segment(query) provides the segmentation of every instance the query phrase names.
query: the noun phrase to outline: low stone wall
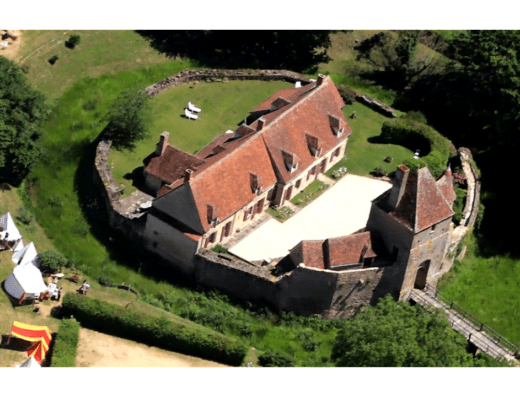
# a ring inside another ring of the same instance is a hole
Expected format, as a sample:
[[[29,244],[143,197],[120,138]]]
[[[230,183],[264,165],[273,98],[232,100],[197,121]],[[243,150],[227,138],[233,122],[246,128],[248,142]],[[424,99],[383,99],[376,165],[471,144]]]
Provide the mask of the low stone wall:
[[[395,110],[389,106],[384,104],[369,96],[365,94],[361,94],[356,96],[356,100],[364,104],[387,117],[396,118]]]
[[[197,81],[209,79],[222,79],[226,78],[232,80],[263,80],[267,81],[278,80],[283,80],[294,83],[299,81],[304,85],[310,82],[303,74],[285,70],[230,70],[209,69],[205,70],[188,70],[182,71],[175,75],[153,84],[144,90],[150,95],[155,95],[167,89],[192,81]]]

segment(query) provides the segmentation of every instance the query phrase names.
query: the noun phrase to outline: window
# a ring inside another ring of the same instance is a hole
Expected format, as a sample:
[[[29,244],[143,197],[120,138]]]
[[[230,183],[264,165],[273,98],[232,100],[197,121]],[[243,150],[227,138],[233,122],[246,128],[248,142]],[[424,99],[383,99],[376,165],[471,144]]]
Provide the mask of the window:
[[[295,187],[297,188],[295,189],[299,189],[299,188],[301,184],[301,179],[297,181]]]
[[[209,238],[209,242],[211,243],[215,242],[216,238],[216,232],[215,232],[211,234]]]
[[[273,199],[274,192],[274,188],[273,188],[269,190],[267,194],[267,199],[268,201],[272,201]]]
[[[431,229],[431,232],[434,232],[436,228],[436,226],[438,225],[434,224]]]
[[[230,235],[231,229],[231,222],[229,222],[225,225],[224,230],[224,236],[227,237]]]

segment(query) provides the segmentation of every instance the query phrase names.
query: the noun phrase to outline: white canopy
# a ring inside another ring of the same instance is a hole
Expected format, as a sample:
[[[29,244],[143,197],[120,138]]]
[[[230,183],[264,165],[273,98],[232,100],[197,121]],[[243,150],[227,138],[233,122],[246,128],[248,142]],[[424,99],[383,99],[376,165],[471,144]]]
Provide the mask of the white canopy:
[[[30,356],[26,361],[21,364],[17,365],[16,368],[41,368],[41,366],[36,359],[32,356]]]
[[[47,291],[47,287],[44,282],[40,270],[32,263],[27,263],[23,265],[19,265],[14,268],[13,272],[5,282],[4,286],[6,291],[13,297],[17,299],[20,299],[24,293],[28,295],[38,296],[43,292]]]
[[[11,216],[9,212],[8,212],[0,217],[0,237],[3,241],[7,232],[8,234],[7,241],[15,241],[21,239],[22,237]]]
[[[20,250],[14,254],[13,253],[12,260],[13,262],[19,265],[23,265],[29,263],[34,262],[35,260],[38,256],[36,249],[33,242],[31,242]]]

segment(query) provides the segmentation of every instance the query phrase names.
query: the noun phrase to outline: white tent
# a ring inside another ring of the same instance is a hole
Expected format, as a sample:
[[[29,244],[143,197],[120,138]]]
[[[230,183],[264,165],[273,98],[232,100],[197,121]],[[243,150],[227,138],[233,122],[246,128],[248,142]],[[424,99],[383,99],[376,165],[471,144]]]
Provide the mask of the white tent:
[[[31,242],[20,250],[14,254],[13,253],[12,260],[13,262],[18,265],[22,265],[33,262],[38,256],[36,249],[33,242]]]
[[[43,280],[40,270],[32,263],[28,263],[16,266],[11,274],[4,284],[5,289],[13,298],[20,299],[25,293],[26,298],[37,297],[48,289]]]
[[[17,365],[16,368],[41,368],[41,366],[36,359],[32,356],[30,356],[26,361],[21,364]]]
[[[0,217],[0,240],[3,241],[5,240],[12,243],[16,242],[22,239],[22,237],[11,216],[9,212],[8,212]],[[10,244],[9,247],[13,247]]]

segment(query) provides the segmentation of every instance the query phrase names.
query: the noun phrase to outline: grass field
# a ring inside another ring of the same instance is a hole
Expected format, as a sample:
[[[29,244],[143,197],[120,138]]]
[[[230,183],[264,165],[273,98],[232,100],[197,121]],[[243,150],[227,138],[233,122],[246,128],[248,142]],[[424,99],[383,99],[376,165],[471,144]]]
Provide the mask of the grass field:
[[[123,197],[128,197],[134,189],[131,179],[125,179],[125,174],[130,173],[135,169],[143,166],[143,159],[155,150],[155,146],[159,139],[159,135],[166,130],[170,133],[169,142],[173,145],[191,154],[201,149],[214,138],[228,130],[235,130],[239,124],[249,115],[249,111],[276,91],[291,87],[291,83],[275,81],[271,82],[255,81],[230,81],[226,83],[210,83],[200,82],[196,84],[185,84],[166,91],[152,98],[153,118],[153,125],[150,129],[148,138],[138,143],[134,150],[111,150],[109,159],[113,174],[118,184],[125,186]],[[183,114],[189,100],[203,110],[196,121],[186,119]]]
[[[116,74],[126,70],[151,66],[167,62],[168,58],[154,50],[150,47],[147,41],[134,31],[120,31],[116,30],[106,31],[91,30],[87,31],[23,31],[19,50],[15,60],[29,67],[28,77],[33,86],[44,93],[51,100],[59,98],[65,91],[77,81],[86,77],[93,78],[108,74]],[[72,33],[81,35],[81,42],[73,49],[67,48],[64,43]],[[55,54],[60,58],[54,65],[48,64],[48,59]]]

